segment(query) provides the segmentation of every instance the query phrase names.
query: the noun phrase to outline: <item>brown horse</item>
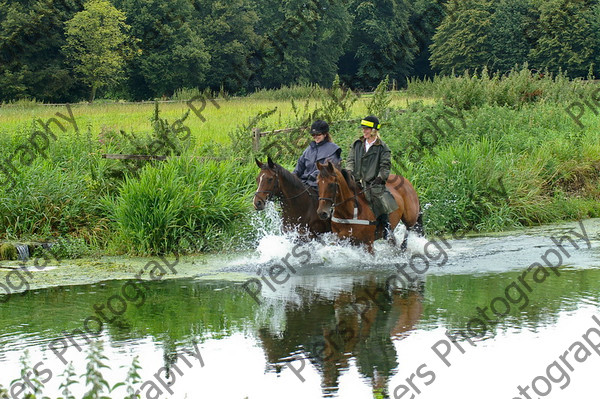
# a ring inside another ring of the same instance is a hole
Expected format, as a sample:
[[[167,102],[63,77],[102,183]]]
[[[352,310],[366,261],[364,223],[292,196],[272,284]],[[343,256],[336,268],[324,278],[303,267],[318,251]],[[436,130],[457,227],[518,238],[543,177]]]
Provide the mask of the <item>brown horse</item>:
[[[374,214],[367,202],[363,190],[358,187],[348,171],[337,169],[329,160],[327,164],[317,164],[319,171],[318,179],[319,199],[319,205],[317,211],[320,218],[324,220],[331,218],[332,231],[342,238],[347,238],[355,245],[365,244],[368,251],[372,253],[372,244],[379,237],[381,229],[377,229]],[[392,194],[399,208],[388,216],[392,231],[401,220],[407,228],[407,231],[413,230],[420,231],[422,226],[419,201],[416,191],[410,182],[402,176],[390,175],[386,184],[387,187]],[[402,249],[406,249],[407,232],[402,243]]]
[[[331,231],[331,224],[329,220],[322,220],[317,216],[318,196],[314,190],[304,185],[298,177],[281,166],[273,162],[269,156],[266,164],[255,159],[256,163],[261,170],[256,180],[258,187],[254,195],[253,204],[256,210],[263,210],[267,201],[273,198],[277,198],[281,204],[283,227],[285,232],[296,230],[303,235],[307,235],[312,238],[319,234]]]

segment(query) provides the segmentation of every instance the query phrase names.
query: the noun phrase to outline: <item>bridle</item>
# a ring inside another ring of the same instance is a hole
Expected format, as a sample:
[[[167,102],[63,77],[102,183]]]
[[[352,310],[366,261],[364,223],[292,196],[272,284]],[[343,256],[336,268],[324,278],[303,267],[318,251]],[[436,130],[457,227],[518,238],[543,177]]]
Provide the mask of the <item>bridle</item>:
[[[335,200],[337,196],[337,192],[339,188],[339,184],[336,176],[335,179],[335,190],[333,196],[333,198],[324,197],[320,197],[319,195],[318,199],[319,201],[323,200],[324,201],[329,201],[333,204],[331,206],[333,209],[336,205],[340,205],[335,203]]]
[[[357,193],[355,189],[354,195],[341,201],[337,203],[335,201],[337,197],[337,193],[339,188],[339,184],[337,176],[335,178],[335,192],[334,190],[333,198],[323,197],[318,197],[318,200],[329,201],[333,204],[331,205],[332,211],[335,207],[340,205],[352,199],[354,199],[356,203],[357,201],[358,203],[358,195],[364,191],[364,190],[358,193]]]
[[[284,200],[289,200],[294,199],[300,196],[306,192],[311,196],[315,195],[314,194],[310,192],[309,187],[305,187],[300,193],[291,197],[286,197],[282,195],[277,195],[279,197]],[[259,191],[258,189],[254,194],[254,197],[261,193],[265,193],[268,194],[267,198],[264,200],[271,200],[272,196],[276,196],[273,191],[263,190]],[[273,170],[274,176],[276,183],[275,187],[279,187],[279,175],[277,171]]]
[[[357,193],[356,190],[356,186],[354,189],[354,195],[347,198],[337,203],[335,201],[337,197],[337,193],[339,188],[339,184],[337,176],[335,178],[335,190],[332,198],[324,197],[319,197],[319,200],[328,201],[332,202],[331,209],[331,221],[342,224],[357,225],[376,225],[377,222],[358,218],[358,195],[364,191],[364,189]],[[353,215],[352,219],[341,218],[334,216],[335,211],[335,207],[340,205],[354,198],[354,208]]]

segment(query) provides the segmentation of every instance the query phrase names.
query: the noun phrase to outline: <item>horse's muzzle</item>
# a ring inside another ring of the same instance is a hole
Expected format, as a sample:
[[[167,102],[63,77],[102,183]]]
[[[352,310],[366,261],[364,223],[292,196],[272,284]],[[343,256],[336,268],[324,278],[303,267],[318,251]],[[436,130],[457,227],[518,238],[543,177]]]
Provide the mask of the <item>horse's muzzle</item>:
[[[331,210],[327,210],[329,211],[322,211],[318,212],[318,215],[321,220],[326,220],[330,218],[331,214]]]
[[[265,206],[265,202],[264,201],[259,199],[255,199],[253,202],[254,207],[256,211],[264,210]]]

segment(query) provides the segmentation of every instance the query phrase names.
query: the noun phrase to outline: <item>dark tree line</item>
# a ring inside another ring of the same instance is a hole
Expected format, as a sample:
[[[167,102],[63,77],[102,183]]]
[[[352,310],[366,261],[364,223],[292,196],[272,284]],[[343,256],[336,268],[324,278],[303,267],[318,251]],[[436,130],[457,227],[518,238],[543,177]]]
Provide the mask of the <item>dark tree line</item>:
[[[570,77],[586,76],[597,67],[600,56],[600,8],[597,0],[262,0],[109,0],[113,7],[126,15],[128,43],[119,44],[126,62],[120,74],[99,90],[99,96],[140,100],[172,95],[179,88],[205,88],[243,94],[262,88],[275,88],[285,85],[316,83],[328,87],[337,74],[345,85],[354,89],[372,89],[387,75],[402,85],[407,76],[431,76],[435,73],[458,73],[487,66],[489,70],[506,72],[516,65],[528,62],[531,68],[555,72],[567,70]],[[75,101],[88,98],[90,87],[69,55],[77,45],[77,38],[67,38],[64,26],[84,9],[85,0],[0,0],[0,102],[29,97],[48,102]]]

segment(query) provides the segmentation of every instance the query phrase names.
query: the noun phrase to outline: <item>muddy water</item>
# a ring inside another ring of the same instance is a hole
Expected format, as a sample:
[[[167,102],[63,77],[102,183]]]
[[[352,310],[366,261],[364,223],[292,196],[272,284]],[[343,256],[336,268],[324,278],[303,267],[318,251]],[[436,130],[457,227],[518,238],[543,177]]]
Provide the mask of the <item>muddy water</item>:
[[[20,375],[20,359],[27,350],[30,365],[36,367],[46,395],[59,398],[65,363],[72,362],[77,375],[84,373],[90,342],[101,341],[109,368],[102,373],[111,384],[123,380],[136,355],[141,365],[140,397],[207,398],[373,398],[487,398],[588,397],[597,390],[597,370],[600,365],[600,220],[585,220],[582,224],[572,223],[503,234],[464,238],[409,238],[409,250],[401,255],[383,243],[377,243],[375,255],[326,241],[301,244],[290,238],[266,232],[255,250],[229,256],[180,260],[189,277],[144,283],[125,280],[39,289],[16,295],[0,305],[0,382],[5,388]],[[126,396],[126,388],[119,388],[107,396],[117,398]],[[74,384],[75,397],[82,397],[86,387]],[[102,328],[90,317],[104,317]],[[85,333],[86,328],[99,334]]]

